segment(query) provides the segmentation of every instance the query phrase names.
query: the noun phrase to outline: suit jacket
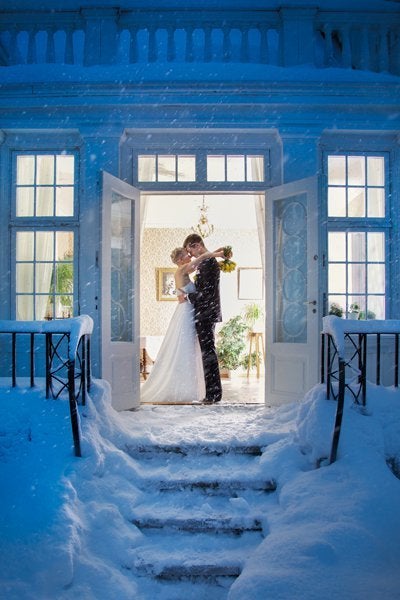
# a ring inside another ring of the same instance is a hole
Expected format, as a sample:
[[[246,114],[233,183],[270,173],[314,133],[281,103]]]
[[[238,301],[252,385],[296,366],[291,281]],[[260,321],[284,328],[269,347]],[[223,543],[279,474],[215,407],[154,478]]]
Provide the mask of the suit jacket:
[[[220,297],[220,269],[217,261],[213,256],[201,262],[198,269],[195,282],[196,288],[196,292],[189,294],[189,300],[194,306],[195,316],[195,320],[210,320],[213,322],[218,322],[222,321]]]

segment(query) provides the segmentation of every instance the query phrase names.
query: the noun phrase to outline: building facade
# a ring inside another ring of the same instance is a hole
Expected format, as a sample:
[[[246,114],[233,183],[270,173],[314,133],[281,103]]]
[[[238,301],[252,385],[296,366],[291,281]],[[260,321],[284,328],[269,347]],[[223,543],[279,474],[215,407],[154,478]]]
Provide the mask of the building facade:
[[[300,2],[235,2],[204,0],[201,10],[190,0],[180,3],[121,1],[118,7],[108,2],[41,2],[30,8],[26,2],[15,0],[12,8],[0,7],[0,130],[1,284],[0,319],[30,320],[88,314],[94,319],[93,374],[111,380],[119,409],[134,406],[139,400],[139,312],[147,309],[139,299],[140,234],[147,195],[194,193],[253,194],[256,199],[257,224],[262,250],[267,352],[266,401],[277,402],[301,396],[318,378],[318,349],[321,320],[336,304],[348,318],[356,312],[360,318],[400,318],[399,196],[400,192],[400,3],[383,0],[347,4],[328,0],[312,5]]]

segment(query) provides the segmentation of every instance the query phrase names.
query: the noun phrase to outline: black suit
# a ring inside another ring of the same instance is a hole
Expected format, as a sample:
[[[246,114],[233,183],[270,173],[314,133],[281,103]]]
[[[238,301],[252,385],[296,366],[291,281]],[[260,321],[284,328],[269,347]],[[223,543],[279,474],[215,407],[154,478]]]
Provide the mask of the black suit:
[[[220,377],[218,360],[215,345],[215,323],[222,321],[219,284],[220,280],[220,270],[217,260],[212,257],[201,262],[197,274],[195,283],[196,287],[196,292],[189,294],[189,300],[194,305],[195,319],[195,325],[200,345],[202,356],[206,390],[206,399],[215,403],[222,399],[222,389]]]

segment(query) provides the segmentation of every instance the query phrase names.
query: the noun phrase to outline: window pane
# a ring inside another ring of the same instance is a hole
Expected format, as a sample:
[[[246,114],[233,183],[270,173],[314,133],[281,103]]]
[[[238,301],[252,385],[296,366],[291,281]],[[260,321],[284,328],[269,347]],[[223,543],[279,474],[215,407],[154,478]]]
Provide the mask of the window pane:
[[[16,309],[16,316],[18,320],[34,320],[33,305],[33,296],[17,296]]]
[[[348,188],[348,217],[365,217],[365,192],[364,188]]]
[[[328,190],[328,216],[333,217],[346,217],[346,188],[334,188],[330,187]]]
[[[385,291],[385,264],[368,264],[368,293],[379,293],[383,294]]]
[[[380,319],[385,319],[385,300],[384,296],[368,296],[368,307],[367,318],[369,319],[373,318]]]
[[[383,218],[385,215],[385,205],[384,188],[368,188],[367,192],[368,196],[368,207],[367,216],[371,218]]]
[[[346,170],[345,165],[346,165],[344,156],[328,156],[328,185],[346,185]]]
[[[149,155],[147,156],[138,156],[138,181],[145,182],[152,182],[156,181],[156,155]]]
[[[367,157],[367,182],[369,186],[384,186],[384,157]]]
[[[338,294],[346,292],[346,264],[329,264],[328,275],[328,286],[330,294]]]
[[[34,257],[34,232],[17,232],[16,239],[16,261],[33,261]]]
[[[364,262],[366,258],[365,251],[365,232],[348,232],[348,260],[352,262]]]
[[[72,187],[56,187],[56,216],[73,216],[74,212],[74,191]]]
[[[328,232],[328,252],[329,260],[333,262],[344,261],[346,260],[346,232]]]
[[[40,263],[36,263],[35,268],[35,293],[50,293],[53,280],[53,274],[54,264],[51,262],[46,263],[42,262]]]
[[[56,234],[56,239],[55,260],[58,261],[73,260],[73,232],[67,231],[57,231]]]
[[[18,185],[34,185],[34,176],[35,156],[25,156],[21,155],[17,157],[17,181],[16,181]]]
[[[158,169],[157,176],[158,174],[157,181],[176,181],[176,158],[174,155],[170,156],[166,155],[158,155]]]
[[[33,263],[18,263],[16,266],[16,293],[33,293]]]
[[[365,160],[364,156],[348,156],[348,185],[365,185]]]
[[[248,181],[260,182],[264,181],[264,156],[252,156],[248,155],[246,158],[247,180]]]
[[[54,156],[50,155],[45,156],[37,155],[36,180],[37,185],[54,184]]]
[[[54,216],[54,188],[50,187],[38,187],[36,195],[36,216]]]
[[[215,156],[207,155],[207,181],[225,181],[225,155],[219,156]]]
[[[348,294],[358,294],[366,292],[365,285],[365,275],[366,273],[365,268],[365,264],[348,264]]]
[[[196,165],[195,156],[178,156],[178,172],[177,177],[178,181],[196,181]]]
[[[328,298],[328,314],[333,304],[337,306],[342,309],[343,315],[345,312],[346,308],[346,297],[343,295],[329,295]]]
[[[56,155],[56,185],[73,185],[74,181],[74,156],[68,156]]]
[[[38,231],[36,234],[36,261],[54,261],[54,251],[53,247],[54,237],[54,232]]]
[[[16,188],[16,217],[25,217],[34,216],[34,187],[27,187],[25,188]]]
[[[227,181],[245,181],[245,169],[244,156],[227,156]]]
[[[385,261],[385,238],[384,233],[376,232],[378,233],[367,233],[368,257],[368,261],[371,262]]]

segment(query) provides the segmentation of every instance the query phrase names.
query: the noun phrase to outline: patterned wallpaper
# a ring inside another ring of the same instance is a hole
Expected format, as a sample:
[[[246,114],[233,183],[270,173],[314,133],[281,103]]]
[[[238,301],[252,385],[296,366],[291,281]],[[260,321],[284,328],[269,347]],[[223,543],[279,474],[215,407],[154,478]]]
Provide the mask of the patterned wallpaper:
[[[190,231],[183,229],[146,228],[144,232],[141,248],[140,315],[141,335],[164,335],[169,322],[176,307],[176,301],[157,301],[157,268],[174,268],[170,256],[172,249],[182,245],[183,241]],[[232,245],[234,254],[233,259],[241,267],[261,267],[261,262],[258,237],[257,231],[229,230],[221,230],[206,239],[207,249],[212,250],[225,245]],[[238,300],[238,280],[237,271],[230,273],[221,273],[221,296],[223,317],[224,321],[236,314],[240,313],[242,308],[251,301]]]

